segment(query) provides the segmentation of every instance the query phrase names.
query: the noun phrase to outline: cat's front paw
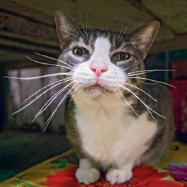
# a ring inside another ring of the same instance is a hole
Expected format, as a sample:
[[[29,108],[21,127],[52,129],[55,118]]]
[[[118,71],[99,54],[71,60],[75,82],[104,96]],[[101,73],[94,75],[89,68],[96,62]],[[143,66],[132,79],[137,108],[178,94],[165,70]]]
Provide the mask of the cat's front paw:
[[[112,184],[119,184],[124,183],[124,182],[129,180],[132,176],[132,172],[128,170],[116,169],[112,168],[109,170],[108,171],[106,175],[106,180]]]
[[[89,184],[93,183],[98,181],[100,177],[100,173],[98,169],[94,168],[86,169],[78,168],[76,171],[75,176],[80,183]]]

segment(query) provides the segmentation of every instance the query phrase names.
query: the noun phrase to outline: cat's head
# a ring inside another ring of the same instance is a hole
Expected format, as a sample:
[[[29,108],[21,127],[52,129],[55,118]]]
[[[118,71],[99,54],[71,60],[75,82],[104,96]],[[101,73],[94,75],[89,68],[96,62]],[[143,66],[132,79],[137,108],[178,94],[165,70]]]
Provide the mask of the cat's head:
[[[61,11],[56,11],[55,17],[57,32],[61,45],[62,53],[59,58],[59,62],[61,65],[68,64],[68,68],[66,70],[70,69],[71,84],[77,92],[74,94],[83,94],[94,100],[102,99],[105,96],[116,93],[123,93],[123,95],[128,95],[130,90],[135,92],[138,91],[135,87],[139,87],[143,80],[132,78],[137,72],[144,70],[144,64],[143,60],[145,59],[158,31],[160,25],[158,21],[154,21],[139,28],[130,34],[122,33],[116,33],[109,31],[94,30],[84,29],[80,30],[72,18]],[[138,77],[143,77],[144,74],[139,73]],[[61,71],[65,71],[63,67]]]

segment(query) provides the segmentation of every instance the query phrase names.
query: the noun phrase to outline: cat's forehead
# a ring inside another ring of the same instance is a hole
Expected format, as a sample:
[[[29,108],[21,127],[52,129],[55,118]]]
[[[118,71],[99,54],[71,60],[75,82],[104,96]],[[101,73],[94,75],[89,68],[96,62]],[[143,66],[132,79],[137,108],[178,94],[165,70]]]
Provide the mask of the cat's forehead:
[[[107,39],[109,38],[102,37],[98,37],[95,41],[94,46],[96,56],[97,55],[109,54],[109,52],[111,48],[111,44],[109,40]]]
[[[98,47],[102,46],[107,48],[111,50],[119,48],[122,48],[128,44],[129,44],[129,35],[120,33],[109,32],[101,31],[97,31],[93,30],[95,31],[90,31],[85,34],[85,36],[80,34],[79,39],[71,42],[70,46],[69,46],[70,48],[76,45],[76,46],[92,49],[92,50],[96,48],[94,47]]]

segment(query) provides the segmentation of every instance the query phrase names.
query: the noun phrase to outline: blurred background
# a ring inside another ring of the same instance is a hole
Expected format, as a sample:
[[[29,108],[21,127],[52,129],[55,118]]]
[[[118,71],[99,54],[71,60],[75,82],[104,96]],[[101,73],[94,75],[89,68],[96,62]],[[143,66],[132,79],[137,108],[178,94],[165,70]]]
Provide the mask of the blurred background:
[[[65,138],[64,119],[64,105],[62,104],[57,111],[45,132],[43,132],[44,124],[53,111],[54,111],[63,95],[55,100],[48,108],[47,110],[37,117],[34,123],[31,122],[41,108],[62,86],[56,87],[50,90],[40,98],[22,111],[14,115],[11,114],[30,102],[23,103],[26,99],[38,90],[53,82],[58,81],[59,77],[57,76],[31,80],[11,79],[2,78],[5,76],[16,77],[20,78],[41,76],[58,72],[58,68],[55,66],[42,65],[34,62],[26,57],[29,57],[40,62],[51,64],[55,64],[56,60],[36,55],[39,53],[56,59],[60,53],[59,43],[55,29],[54,16],[54,11],[60,9],[66,12],[73,18],[80,28],[108,29],[113,31],[129,33],[144,24],[154,20],[160,21],[161,25],[158,35],[145,61],[146,69],[176,70],[170,71],[153,72],[149,74],[149,78],[170,83],[178,88],[177,89],[170,88],[174,101],[173,105],[177,139],[183,142],[187,142],[187,54],[187,0],[181,0],[107,0],[48,0],[1,0],[0,7],[0,181],[4,180],[29,167],[57,154],[60,154],[69,148],[69,144]],[[32,99],[36,98],[40,94],[36,94]]]

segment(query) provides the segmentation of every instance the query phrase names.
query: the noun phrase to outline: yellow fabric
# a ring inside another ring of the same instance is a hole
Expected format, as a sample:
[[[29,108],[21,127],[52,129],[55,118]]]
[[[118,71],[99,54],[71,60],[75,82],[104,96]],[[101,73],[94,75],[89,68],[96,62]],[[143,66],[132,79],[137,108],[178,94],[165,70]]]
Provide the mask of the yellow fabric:
[[[159,169],[160,168],[166,168],[168,164],[170,161],[177,162],[186,162],[187,164],[187,145],[183,144],[179,142],[175,142],[173,143],[172,143],[167,151],[166,155],[164,157],[159,163],[155,164],[155,167]],[[178,149],[180,150],[177,150]]]

